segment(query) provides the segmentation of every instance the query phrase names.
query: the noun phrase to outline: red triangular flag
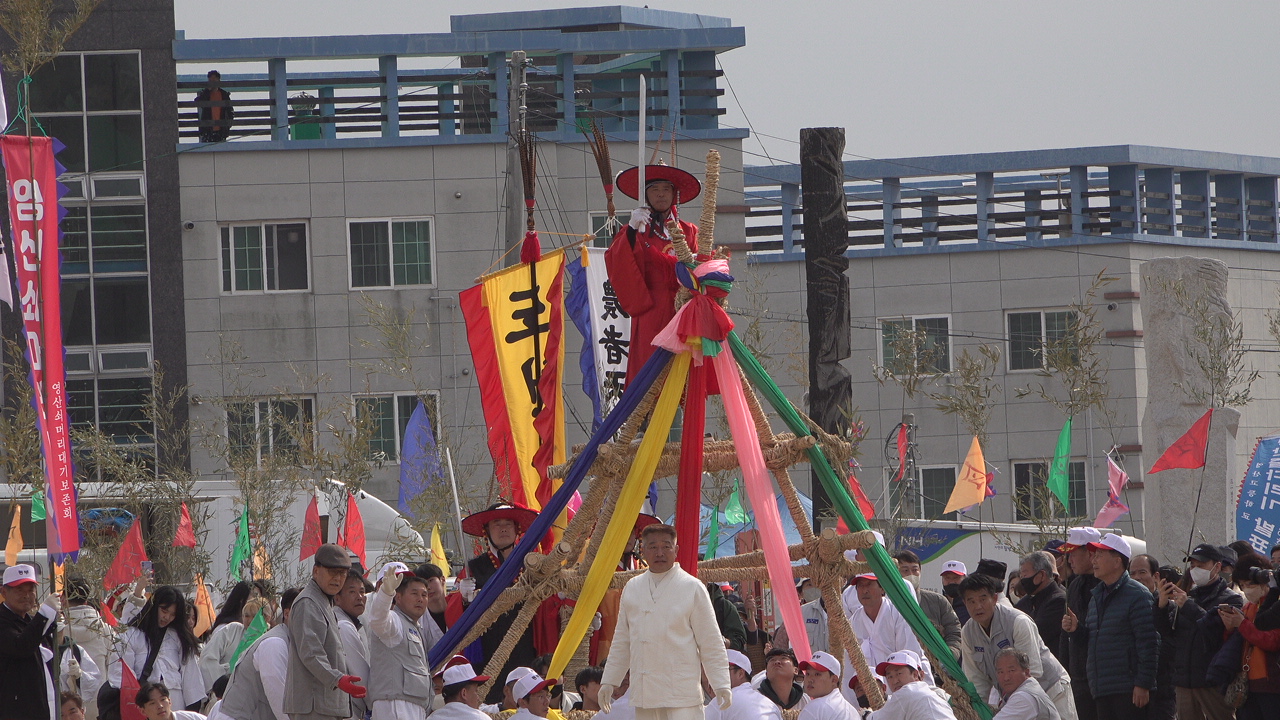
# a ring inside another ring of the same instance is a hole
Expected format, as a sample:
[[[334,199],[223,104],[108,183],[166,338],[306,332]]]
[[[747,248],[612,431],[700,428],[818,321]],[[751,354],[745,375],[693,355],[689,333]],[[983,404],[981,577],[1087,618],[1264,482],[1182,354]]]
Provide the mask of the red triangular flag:
[[[348,502],[344,525],[344,531],[340,540],[339,544],[354,552],[360,560],[362,565],[367,568],[365,533],[363,522],[356,500],[353,494],[348,493]]]
[[[119,621],[111,609],[108,603],[102,603],[100,616],[107,625],[114,628],[119,627]]]
[[[908,438],[908,426],[904,423],[899,425],[897,440],[897,447],[899,467],[893,479],[899,482],[904,476],[907,464]]]
[[[126,662],[121,659],[121,669],[122,667],[119,707],[121,720],[146,720],[145,715],[134,701],[141,686]]]
[[[190,514],[187,506],[184,501],[181,505],[181,517],[171,546],[178,547],[196,548],[197,543]]]
[[[105,589],[111,590],[117,587],[131,583],[143,574],[142,563],[149,561],[141,535],[141,524],[136,518],[130,527],[118,552],[103,581]]]
[[[303,561],[314,555],[322,544],[321,531],[317,497],[313,494],[305,512],[299,561]]]
[[[1181,437],[1166,449],[1148,473],[1155,473],[1169,469],[1195,469],[1203,467],[1206,463],[1207,446],[1211,417],[1214,410],[1210,409]]]
[[[860,510],[867,520],[874,518],[875,514],[874,504],[867,497],[855,475],[851,473],[848,481],[852,494],[856,500]],[[837,532],[840,534],[848,534],[849,530],[847,525],[844,521],[843,517],[838,517],[837,526]]]

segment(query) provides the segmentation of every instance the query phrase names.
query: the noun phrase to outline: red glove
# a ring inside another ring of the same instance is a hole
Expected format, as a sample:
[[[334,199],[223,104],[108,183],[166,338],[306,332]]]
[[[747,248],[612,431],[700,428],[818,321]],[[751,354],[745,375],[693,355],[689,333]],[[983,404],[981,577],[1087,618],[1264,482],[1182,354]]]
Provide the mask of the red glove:
[[[337,684],[338,688],[355,698],[359,699],[365,697],[368,689],[363,686],[356,684],[361,681],[360,677],[352,675],[344,675],[339,679]]]

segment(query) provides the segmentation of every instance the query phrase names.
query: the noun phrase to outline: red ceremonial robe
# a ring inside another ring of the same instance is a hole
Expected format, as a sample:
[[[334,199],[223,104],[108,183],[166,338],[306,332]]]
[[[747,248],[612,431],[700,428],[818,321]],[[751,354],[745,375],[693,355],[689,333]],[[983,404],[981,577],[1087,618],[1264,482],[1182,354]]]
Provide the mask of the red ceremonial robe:
[[[672,243],[664,227],[657,232],[651,223],[642,233],[626,225],[619,231],[605,255],[608,275],[621,307],[631,317],[631,335],[629,344],[626,383],[630,384],[640,369],[653,353],[653,340],[675,316],[675,297],[680,286],[675,273],[676,258],[672,251]],[[679,223],[690,248],[696,248],[698,228],[682,219]],[[708,394],[718,394],[718,385],[713,374],[708,374],[707,384]]]

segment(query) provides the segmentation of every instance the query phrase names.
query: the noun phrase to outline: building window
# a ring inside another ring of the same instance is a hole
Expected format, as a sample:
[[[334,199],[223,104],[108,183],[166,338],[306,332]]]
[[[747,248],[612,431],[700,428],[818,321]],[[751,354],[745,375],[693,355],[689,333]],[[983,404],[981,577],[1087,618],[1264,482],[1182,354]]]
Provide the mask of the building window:
[[[1009,347],[1008,358],[1010,370],[1039,370],[1045,366],[1045,350],[1067,339],[1077,314],[1071,311],[1032,311],[1008,313],[1008,327]]]
[[[353,288],[377,287],[419,286],[434,284],[433,263],[432,224],[430,219],[355,220],[349,223],[350,241],[351,284]]]
[[[369,459],[378,462],[397,463],[399,459],[408,423],[419,402],[419,396],[415,394],[360,395],[355,398],[356,418],[372,417],[373,426],[369,444]],[[427,418],[435,438],[440,441],[439,394],[430,391],[422,400],[426,407]]]
[[[120,444],[153,443],[154,428],[146,413],[148,397],[152,391],[150,377],[129,377],[120,378],[75,379],[67,381],[67,402],[69,419],[73,428],[84,429],[96,427]]]
[[[271,398],[234,403],[227,409],[227,428],[229,453],[232,461],[253,462],[260,465],[266,460],[275,460],[286,463],[297,461],[300,450],[307,443],[313,442],[313,401],[309,398]]]
[[[309,289],[308,274],[307,227],[305,223],[270,223],[261,225],[234,225],[221,228],[222,289],[224,293],[292,291]]]
[[[919,467],[919,488],[913,480],[907,478],[897,481],[892,480],[893,474],[886,469],[887,477],[886,483],[890,486],[890,507],[900,509],[902,515],[909,518],[933,520],[957,520],[957,512],[947,513],[943,512],[954,488],[957,477],[957,468],[953,466],[935,466],[933,467]]]
[[[34,72],[31,87],[31,110],[47,134],[62,141],[66,147],[57,157],[68,173],[141,173],[144,168],[144,154],[140,68],[140,54],[136,52],[116,53],[64,54]]]
[[[608,225],[609,216],[607,212],[590,212],[590,231],[594,236],[592,243],[592,247],[603,248],[608,248],[612,241],[614,236],[620,227],[620,220],[615,220],[615,224],[611,229]]]
[[[947,373],[951,371],[949,332],[949,318],[945,316],[918,317],[881,320],[883,365],[898,374],[907,374],[915,370],[926,373]],[[914,358],[899,358],[899,351],[904,349],[904,345],[913,348]],[[903,331],[914,331],[910,335]]]
[[[1049,464],[1044,462],[1013,462],[1015,521],[1026,521],[1062,516],[1061,503],[1055,499],[1051,501],[1052,495],[1047,486]],[[1082,517],[1086,514],[1085,491],[1085,461],[1071,461],[1068,466],[1068,487],[1070,506],[1065,514],[1069,517]]]

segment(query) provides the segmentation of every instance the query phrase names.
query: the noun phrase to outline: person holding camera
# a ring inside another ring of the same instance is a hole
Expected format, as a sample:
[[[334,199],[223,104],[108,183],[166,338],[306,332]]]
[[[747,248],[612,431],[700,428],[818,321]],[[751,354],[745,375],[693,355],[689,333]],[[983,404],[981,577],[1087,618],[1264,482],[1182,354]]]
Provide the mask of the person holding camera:
[[[1242,637],[1244,646],[1240,667],[1247,674],[1248,686],[1247,697],[1236,713],[1237,720],[1257,720],[1280,717],[1280,630],[1259,631],[1254,622],[1259,612],[1276,601],[1276,593],[1272,590],[1272,564],[1258,555],[1243,557],[1233,576],[1247,599],[1242,610],[1228,605],[1219,607],[1218,614],[1226,630],[1238,632]]]
[[[1206,678],[1209,664],[1224,642],[1225,630],[1218,608],[1224,604],[1239,609],[1243,604],[1241,596],[1229,590],[1221,574],[1223,554],[1220,548],[1210,543],[1198,544],[1186,559],[1190,565],[1188,573],[1193,586],[1189,591],[1163,579],[1159,586],[1158,607],[1155,617],[1156,625],[1173,658],[1173,675],[1179,720],[1232,720],[1235,711],[1227,705],[1220,688]]]

